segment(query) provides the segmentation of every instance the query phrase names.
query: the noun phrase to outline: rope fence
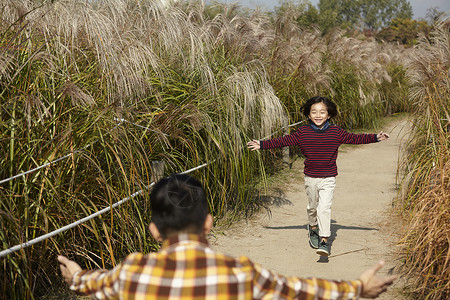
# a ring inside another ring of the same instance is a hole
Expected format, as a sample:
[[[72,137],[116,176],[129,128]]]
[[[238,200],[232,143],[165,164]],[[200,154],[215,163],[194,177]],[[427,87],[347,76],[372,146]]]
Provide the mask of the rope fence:
[[[121,200],[97,212],[58,229],[46,234],[34,239],[7,249],[0,252],[0,258],[14,252],[32,245],[56,235],[81,224],[102,214],[107,212],[116,207],[132,199],[141,194],[146,190],[147,190],[155,184],[155,182],[151,183],[144,188]],[[187,174],[207,166],[210,163],[206,163],[188,170],[181,173],[182,174]]]
[[[7,249],[0,252],[0,257],[3,257],[7,255],[40,242],[77,226],[100,215],[105,213],[118,206],[141,194],[146,190],[153,186],[156,182],[153,182],[144,188],[121,200],[99,211],[65,226],[26,242]],[[73,152],[55,160],[30,170],[0,181],[0,184],[25,175],[50,165],[71,156],[74,152],[79,152],[89,147],[91,143],[81,149]],[[123,119],[114,118],[114,120],[119,122],[110,132],[118,127],[121,123],[129,123],[145,129],[150,129]],[[213,162],[208,162],[188,170],[182,172],[179,174],[187,174],[207,166]],[[287,126],[262,139],[266,139],[287,128],[295,126],[306,121],[301,121]]]
[[[79,150],[77,150],[64,156],[47,163],[39,166],[35,168],[19,174],[13,176],[2,180],[1,179],[0,184],[2,184],[16,178],[27,175],[27,174],[31,173],[55,163],[60,161],[73,155],[73,153],[76,153],[81,151],[85,149],[91,145],[88,145],[83,148]]]
[[[120,119],[118,118],[114,118],[114,120],[119,122],[131,124],[136,126],[140,128],[155,132],[161,134],[165,136],[168,136],[168,134],[163,133],[153,129],[134,123],[122,118]]]
[[[288,126],[281,129],[275,132],[270,135],[263,138],[261,140],[267,139],[267,138],[271,137],[276,134],[282,130],[286,130],[284,129],[289,128],[300,124],[304,122],[306,122],[306,120],[305,120],[292,124],[288,125]]]
[[[18,245],[12,247],[6,250],[0,251],[0,258],[14,252],[32,245],[56,235],[81,224],[104,213],[105,213],[114,208],[141,194],[143,192],[143,188],[141,190],[117,202],[112,205],[86,217],[51,232],[34,239]],[[151,183],[147,188],[151,187],[155,183]]]
[[[1,179],[0,184],[2,184],[16,178],[29,174],[38,170],[44,168],[62,160],[72,156],[75,152],[76,153],[80,152],[86,149],[95,143],[97,141],[95,141],[90,144],[89,144],[78,150],[73,151],[70,153],[64,156],[44,164],[39,166],[35,168],[24,172],[2,180]],[[115,126],[115,127],[108,131],[108,133],[109,133],[114,130],[119,126],[122,124],[120,123]]]

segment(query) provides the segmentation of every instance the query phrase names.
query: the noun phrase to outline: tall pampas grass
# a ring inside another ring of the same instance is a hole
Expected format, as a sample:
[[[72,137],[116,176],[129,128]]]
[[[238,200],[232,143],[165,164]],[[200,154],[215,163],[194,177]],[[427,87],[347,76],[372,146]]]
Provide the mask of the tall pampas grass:
[[[348,32],[338,29],[332,30],[324,36],[317,28],[300,28],[296,22],[302,11],[294,9],[282,10],[277,16],[274,23],[275,29],[275,37],[270,57],[266,59],[272,83],[277,94],[287,107],[295,121],[300,121],[303,117],[300,111],[301,105],[309,98],[316,95],[325,95],[333,99],[338,105],[340,115],[334,120],[340,125],[347,128],[365,127],[370,128],[376,126],[380,116],[397,110],[398,105],[391,104],[398,98],[392,99],[392,95],[403,96],[407,94],[393,94],[399,81],[403,83],[404,76],[402,60],[395,60],[404,49],[390,45],[380,45],[375,40],[359,36],[349,36]]]
[[[5,249],[42,235],[89,215],[143,189],[143,194],[102,216],[52,238],[2,258],[1,293],[11,299],[33,298],[45,294],[59,276],[54,259],[57,253],[65,253],[87,267],[112,267],[128,253],[135,251],[150,252],[159,246],[149,235],[147,229],[151,213],[145,188],[155,179],[152,160],[164,160],[167,174],[180,172],[208,162],[208,167],[195,172],[205,185],[209,195],[211,210],[217,217],[230,212],[237,215],[256,205],[248,190],[259,181],[257,170],[264,166],[260,157],[252,156],[245,146],[247,139],[260,136],[287,124],[284,107],[269,84],[264,66],[256,56],[270,45],[271,35],[266,33],[267,19],[260,14],[248,19],[218,17],[212,20],[204,19],[202,3],[168,3],[164,1],[39,1],[4,1],[1,9],[0,71],[1,101],[0,121],[1,179],[7,178],[68,154],[68,158],[38,171],[5,183],[0,187],[0,239]],[[127,120],[118,124],[114,118]],[[248,53],[245,59],[240,59],[241,54]]]
[[[401,192],[397,205],[405,218],[407,225],[404,235],[400,242],[403,250],[402,257],[405,261],[404,272],[408,277],[411,283],[408,291],[414,298],[429,299],[448,299],[450,295],[450,254],[449,250],[450,238],[450,183],[449,179],[450,169],[450,120],[449,116],[450,106],[450,84],[449,80],[450,54],[450,37],[448,23],[441,22],[436,27],[429,40],[422,36],[413,54],[409,57],[407,67],[407,74],[411,84],[411,97],[414,102],[415,111],[412,122],[413,131],[412,136],[402,160],[402,169],[404,173]]]

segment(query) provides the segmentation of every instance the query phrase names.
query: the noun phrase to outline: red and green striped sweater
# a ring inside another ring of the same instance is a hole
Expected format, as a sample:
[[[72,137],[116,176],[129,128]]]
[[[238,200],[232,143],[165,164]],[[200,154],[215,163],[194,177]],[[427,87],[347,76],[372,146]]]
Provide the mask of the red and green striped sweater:
[[[289,135],[270,140],[260,141],[260,149],[269,149],[295,145],[299,146],[302,153],[305,157],[304,166],[305,164],[304,173],[306,176],[319,178],[326,177],[338,176],[336,161],[338,153],[338,149],[341,144],[365,144],[377,142],[377,134],[356,134],[350,133],[335,125],[331,125],[327,128],[323,130],[314,129],[311,125],[303,125],[298,128],[297,131]]]

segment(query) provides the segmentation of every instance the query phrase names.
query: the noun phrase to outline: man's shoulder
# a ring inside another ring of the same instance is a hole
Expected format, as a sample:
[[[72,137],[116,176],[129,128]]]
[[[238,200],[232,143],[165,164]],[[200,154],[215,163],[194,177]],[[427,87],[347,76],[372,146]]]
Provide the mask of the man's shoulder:
[[[123,261],[123,264],[126,265],[137,265],[142,264],[145,260],[145,262],[152,258],[156,255],[157,252],[153,252],[146,254],[138,252],[136,252],[128,255],[127,255]]]

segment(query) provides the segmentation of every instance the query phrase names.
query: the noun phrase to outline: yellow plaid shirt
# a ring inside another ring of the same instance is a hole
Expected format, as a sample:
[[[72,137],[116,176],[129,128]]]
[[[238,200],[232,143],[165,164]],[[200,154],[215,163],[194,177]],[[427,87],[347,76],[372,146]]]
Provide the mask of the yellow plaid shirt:
[[[237,259],[213,251],[204,237],[188,234],[181,234],[164,241],[160,251],[146,255],[139,253],[130,254],[124,261],[112,270],[84,270],[75,274],[70,288],[75,291],[92,296],[99,299],[231,299],[299,299],[310,300],[333,299],[358,299],[361,291],[362,285],[361,281],[333,281],[313,278],[307,279],[277,275],[244,257]]]

